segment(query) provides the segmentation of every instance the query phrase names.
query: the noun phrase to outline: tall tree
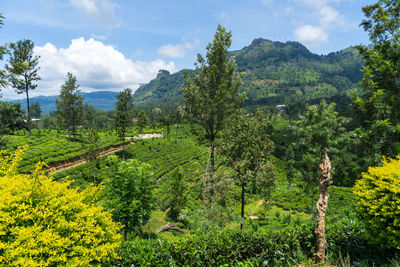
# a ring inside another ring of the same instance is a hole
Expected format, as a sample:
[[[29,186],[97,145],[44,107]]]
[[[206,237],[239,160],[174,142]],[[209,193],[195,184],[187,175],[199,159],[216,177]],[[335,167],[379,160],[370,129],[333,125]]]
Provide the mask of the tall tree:
[[[269,121],[259,113],[256,117],[251,117],[244,113],[237,112],[239,114],[233,114],[230,118],[229,126],[221,134],[221,140],[218,149],[223,156],[225,163],[233,168],[236,173],[235,178],[241,189],[241,219],[242,217],[240,228],[243,229],[244,212],[245,204],[245,193],[247,185],[256,178],[258,172],[265,161],[267,161],[274,148],[274,146],[267,132]]]
[[[358,49],[365,63],[363,78],[361,82],[361,91],[357,96],[357,92],[353,91],[353,102],[364,123],[364,131],[361,133],[364,138],[364,150],[372,160],[366,164],[371,165],[376,165],[381,159],[381,155],[393,157],[400,153],[400,80],[399,76],[400,70],[400,12],[399,8],[400,4],[400,0],[381,0],[373,4],[365,6],[362,9],[366,17],[360,25],[369,33],[371,44],[368,46],[359,46]]]
[[[96,130],[95,129],[91,129],[88,133],[85,139],[85,153],[86,151],[85,157],[88,162],[91,163],[92,167],[93,177],[93,182],[96,186],[96,165],[100,150],[100,138]]]
[[[125,135],[128,128],[132,125],[133,117],[133,105],[132,90],[128,88],[121,92],[117,96],[117,100],[115,109],[114,114],[114,121],[115,127],[119,135],[122,139],[123,143],[123,151],[122,149],[123,160],[125,160]]]
[[[15,89],[18,94],[26,93],[27,105],[27,114],[28,112],[27,120],[28,124],[29,136],[31,136],[31,117],[29,99],[29,91],[34,90],[37,86],[36,82],[41,79],[38,73],[39,68],[38,66],[39,60],[39,56],[33,54],[34,43],[30,40],[21,40],[15,43],[12,43],[9,45],[10,49],[9,66],[7,63],[6,68],[9,74],[9,78],[10,82]]]
[[[261,194],[263,196],[264,208],[264,219],[266,222],[267,214],[267,204],[268,206],[268,221],[270,225],[270,218],[271,200],[271,196],[276,184],[277,175],[275,166],[271,160],[266,160],[261,166],[260,170],[257,174],[257,180],[258,190]]]
[[[180,165],[174,172],[168,184],[168,191],[166,201],[166,208],[170,208],[167,213],[167,217],[174,221],[178,221],[180,213],[185,207],[188,199],[187,192],[188,191],[187,186],[185,183],[183,170]]]
[[[210,150],[210,203],[211,209],[214,209],[214,177],[215,161],[214,157],[215,139],[218,132],[220,132],[228,116],[240,107],[244,100],[245,94],[239,94],[239,89],[242,83],[241,76],[238,72],[234,59],[228,57],[228,49],[231,44],[231,32],[226,31],[224,27],[218,25],[213,41],[206,46],[207,52],[206,57],[198,55],[195,71],[191,79],[188,72],[185,73],[185,83],[181,89],[185,104],[184,109],[189,119],[193,122],[198,123],[205,129],[211,147]]]
[[[316,230],[317,240],[317,252],[316,257],[319,262],[324,263],[326,246],[325,231],[325,217],[328,204],[329,195],[327,191],[329,185],[333,183],[331,179],[331,163],[327,154],[329,151],[334,152],[338,152],[340,145],[349,138],[344,125],[350,120],[339,116],[335,109],[334,102],[328,105],[324,99],[318,105],[306,106],[307,110],[300,120],[294,128],[294,134],[298,139],[295,145],[295,166],[301,173],[306,185],[306,190],[311,192],[312,214],[312,221],[314,224],[314,201],[317,185],[319,185],[319,199],[317,203],[317,226]]]
[[[80,92],[76,77],[72,75],[69,71],[67,74],[68,79],[61,87],[60,96],[56,98],[57,117],[61,120],[60,122],[63,127],[71,131],[74,142],[76,139],[77,125],[82,121],[83,101],[83,97],[79,95]]]
[[[84,125],[86,129],[91,129],[95,128],[95,114],[96,112],[94,106],[89,104],[85,103],[83,107],[83,125]]]

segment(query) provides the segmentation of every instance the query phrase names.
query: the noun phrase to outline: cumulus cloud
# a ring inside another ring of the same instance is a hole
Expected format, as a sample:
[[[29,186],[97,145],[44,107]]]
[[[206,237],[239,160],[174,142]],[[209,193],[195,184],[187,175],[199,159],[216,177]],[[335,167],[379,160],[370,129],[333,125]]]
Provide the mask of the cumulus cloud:
[[[91,38],[87,41],[82,37],[73,40],[68,48],[58,48],[49,42],[43,46],[38,46],[34,48],[34,53],[41,56],[39,63],[41,68],[39,73],[42,79],[39,83],[38,89],[34,91],[36,95],[58,95],[60,86],[65,82],[67,72],[71,72],[76,76],[81,89],[86,92],[101,90],[119,91],[128,87],[134,90],[138,88],[141,83],[146,83],[155,77],[160,69],[165,69],[171,72],[175,72],[176,68],[173,62],[166,62],[160,59],[149,62],[139,61],[133,61],[127,58],[120,52],[113,47]]]
[[[319,9],[320,19],[320,24],[325,27],[329,27],[336,23],[340,22],[340,17],[339,12],[335,9],[329,6],[324,6]]]
[[[79,9],[100,22],[108,26],[113,27],[119,26],[116,22],[115,12],[116,4],[111,1],[107,0],[70,0],[70,4]]]
[[[183,44],[171,45],[173,44],[168,44],[161,47],[157,50],[158,54],[173,58],[183,58],[188,50],[193,50],[195,46],[195,45],[200,41],[196,40],[192,43],[188,42],[184,42]]]
[[[341,1],[339,0],[294,0],[297,2],[313,10],[314,14],[318,17],[319,25],[304,25],[295,29],[294,33],[297,39],[301,42],[307,43],[313,45],[317,45],[324,42],[328,41],[329,36],[328,35],[329,30],[336,25],[341,24],[342,18],[338,11],[330,5],[331,3]]]
[[[309,43],[316,44],[320,43],[325,42],[327,41],[328,37],[327,33],[322,29],[320,27],[316,27],[311,25],[305,25],[300,27],[295,30],[295,35],[298,40],[303,43]]]

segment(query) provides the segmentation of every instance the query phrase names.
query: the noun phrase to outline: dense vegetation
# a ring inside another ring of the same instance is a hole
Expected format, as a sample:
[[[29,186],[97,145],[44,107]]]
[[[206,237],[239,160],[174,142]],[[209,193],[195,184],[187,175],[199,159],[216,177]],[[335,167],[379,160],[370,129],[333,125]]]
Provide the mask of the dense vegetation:
[[[129,87],[117,95],[115,109],[110,112],[100,111],[89,105],[84,105],[78,89],[78,78],[69,73],[57,102],[57,111],[43,116],[44,127],[26,124],[19,104],[0,103],[0,114],[11,114],[16,120],[1,119],[0,157],[0,265],[43,265],[190,266],[280,266],[321,264],[375,266],[399,266],[399,227],[398,213],[400,169],[398,87],[399,10],[397,1],[383,0],[363,8],[367,19],[361,24],[370,34],[372,46],[352,48],[325,56],[314,55],[299,43],[289,42],[285,44],[258,39],[240,51],[228,52],[232,33],[219,25],[204,57],[199,54],[196,71],[173,74],[161,70],[156,79],[139,90],[141,106],[135,104]],[[15,85],[18,68],[0,72],[1,83]],[[42,116],[40,104],[32,103],[28,117]],[[45,168],[44,161],[50,166],[73,164],[59,172]],[[182,106],[172,105],[168,99],[179,100],[179,87],[182,93]],[[26,64],[14,55],[11,62],[16,66]],[[275,109],[274,104],[290,104],[279,111]],[[346,94],[350,88],[356,88],[352,93],[352,104]],[[364,61],[364,75],[359,71]],[[355,84],[362,79],[360,88]],[[111,151],[105,149],[119,146]]]

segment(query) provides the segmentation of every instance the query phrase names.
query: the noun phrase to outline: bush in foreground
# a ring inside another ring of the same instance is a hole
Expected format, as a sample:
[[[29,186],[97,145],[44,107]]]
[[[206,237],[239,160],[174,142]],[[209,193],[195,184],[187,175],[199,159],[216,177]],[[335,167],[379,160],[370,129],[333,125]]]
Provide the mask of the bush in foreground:
[[[70,266],[96,264],[107,265],[117,257],[115,250],[119,246],[120,236],[117,232],[121,227],[112,221],[111,214],[94,205],[99,187],[90,187],[80,193],[74,189],[69,189],[69,183],[61,183],[53,181],[52,177],[46,176],[41,169],[43,163],[38,163],[32,174],[17,174],[17,167],[22,158],[23,150],[19,149],[12,155],[7,157],[5,151],[0,151],[0,266],[45,266],[66,265]]]
[[[400,161],[400,156],[396,159],[384,159],[382,167],[369,167],[368,172],[362,173],[362,179],[358,180],[354,188],[354,192],[358,197],[359,214],[365,225],[367,238],[373,243],[377,244],[384,248],[389,248],[400,249]]]

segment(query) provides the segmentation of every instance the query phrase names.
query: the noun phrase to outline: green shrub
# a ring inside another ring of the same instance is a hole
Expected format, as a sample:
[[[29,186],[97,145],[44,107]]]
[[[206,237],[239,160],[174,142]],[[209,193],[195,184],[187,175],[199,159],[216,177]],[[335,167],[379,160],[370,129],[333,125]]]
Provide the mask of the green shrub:
[[[354,192],[358,197],[359,214],[365,225],[367,238],[373,243],[380,245],[383,248],[391,248],[400,249],[400,160],[400,156],[396,159],[385,159],[382,167],[369,167],[368,172],[362,173],[362,179],[358,180],[354,188]]]

